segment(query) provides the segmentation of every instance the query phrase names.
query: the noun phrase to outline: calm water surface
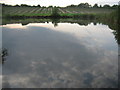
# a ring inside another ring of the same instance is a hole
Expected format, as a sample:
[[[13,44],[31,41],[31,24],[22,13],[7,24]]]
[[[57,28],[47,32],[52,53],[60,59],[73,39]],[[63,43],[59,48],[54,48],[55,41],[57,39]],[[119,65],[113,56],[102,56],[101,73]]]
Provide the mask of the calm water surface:
[[[6,56],[6,60],[4,61],[3,68],[3,87],[12,88],[51,88],[49,87],[58,88],[60,87],[63,88],[67,87],[72,88],[78,88],[76,87],[85,88],[105,88],[112,87],[116,88],[118,83],[118,46],[116,42],[115,37],[112,30],[106,25],[98,24],[96,25],[92,24],[92,23],[86,26],[82,25],[66,23],[58,23],[58,26],[56,27],[51,23],[29,23],[28,25],[22,26],[22,24],[11,24],[3,25],[3,47],[7,49],[8,53],[8,56]]]

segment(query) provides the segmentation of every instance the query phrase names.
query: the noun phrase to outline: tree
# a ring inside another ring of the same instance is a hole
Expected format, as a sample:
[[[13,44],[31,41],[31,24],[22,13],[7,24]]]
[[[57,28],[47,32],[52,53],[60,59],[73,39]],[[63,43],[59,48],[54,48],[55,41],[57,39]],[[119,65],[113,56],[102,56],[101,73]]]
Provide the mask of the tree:
[[[58,8],[56,7],[55,6],[52,10],[52,15],[51,16],[55,17],[59,17],[60,16],[58,12]]]
[[[118,5],[113,5],[112,8],[118,8]]]
[[[26,4],[21,4],[22,7],[28,7],[28,5]]]
[[[93,8],[98,8],[98,4],[94,4]]]
[[[88,8],[92,6],[87,3],[81,3],[77,6],[83,8]]]
[[[53,6],[48,6],[48,8],[53,8]]]
[[[85,3],[85,7],[87,8],[91,7],[91,5],[87,3]]]
[[[110,5],[107,5],[107,4],[102,7],[104,8],[110,8]]]
[[[102,8],[102,5],[100,5],[100,8]]]
[[[37,7],[42,7],[39,5],[37,5]]]
[[[46,6],[42,6],[42,8],[46,8]]]
[[[12,7],[12,5],[8,5],[3,3],[2,6],[5,7]]]
[[[67,6],[68,7],[76,7],[76,5],[72,5],[74,4]]]
[[[21,7],[18,5],[18,4],[14,6],[16,7]]]

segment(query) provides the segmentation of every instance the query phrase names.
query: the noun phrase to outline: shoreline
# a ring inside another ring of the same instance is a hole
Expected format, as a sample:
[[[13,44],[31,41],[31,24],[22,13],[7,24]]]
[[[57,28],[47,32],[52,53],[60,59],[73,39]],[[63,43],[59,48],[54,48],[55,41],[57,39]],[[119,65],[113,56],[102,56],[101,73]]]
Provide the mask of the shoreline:
[[[98,15],[92,14],[65,14],[56,16],[52,15],[3,15],[2,19],[3,18],[9,18],[18,19],[16,18],[20,19],[31,18],[41,19],[42,18],[48,18],[49,19],[50,18],[55,19],[64,18],[62,19],[72,18],[76,18],[89,19],[95,19],[99,16]]]

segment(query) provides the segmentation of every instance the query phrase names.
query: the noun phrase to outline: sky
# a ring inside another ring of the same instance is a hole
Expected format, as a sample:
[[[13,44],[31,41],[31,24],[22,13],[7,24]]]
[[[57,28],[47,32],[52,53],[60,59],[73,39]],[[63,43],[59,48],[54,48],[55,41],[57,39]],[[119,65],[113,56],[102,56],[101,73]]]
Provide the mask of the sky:
[[[83,3],[87,2],[92,5],[94,5],[96,3],[103,5],[106,4],[110,4],[111,5],[116,4],[120,1],[118,0],[0,0],[0,3],[4,3],[12,5],[21,4],[35,5],[39,5],[38,4],[42,6],[51,6],[49,5],[58,6],[65,6],[73,4],[78,5],[79,3]]]

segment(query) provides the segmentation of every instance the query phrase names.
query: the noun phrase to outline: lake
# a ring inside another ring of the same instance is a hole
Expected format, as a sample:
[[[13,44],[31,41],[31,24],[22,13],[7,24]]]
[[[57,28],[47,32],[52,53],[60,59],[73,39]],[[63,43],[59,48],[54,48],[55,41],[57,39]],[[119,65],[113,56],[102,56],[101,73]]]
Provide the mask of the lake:
[[[60,22],[54,25],[50,22],[47,22],[43,23],[30,23],[26,25],[22,25],[21,23],[13,23],[0,26],[2,27],[3,43],[3,48],[7,50],[7,54],[4,58],[3,67],[2,66],[3,78],[3,88],[117,88],[118,86],[118,46],[117,41],[114,34],[114,30],[110,29],[108,25],[106,25],[99,23],[94,24],[92,22],[86,25],[81,25],[77,23],[65,23]]]

